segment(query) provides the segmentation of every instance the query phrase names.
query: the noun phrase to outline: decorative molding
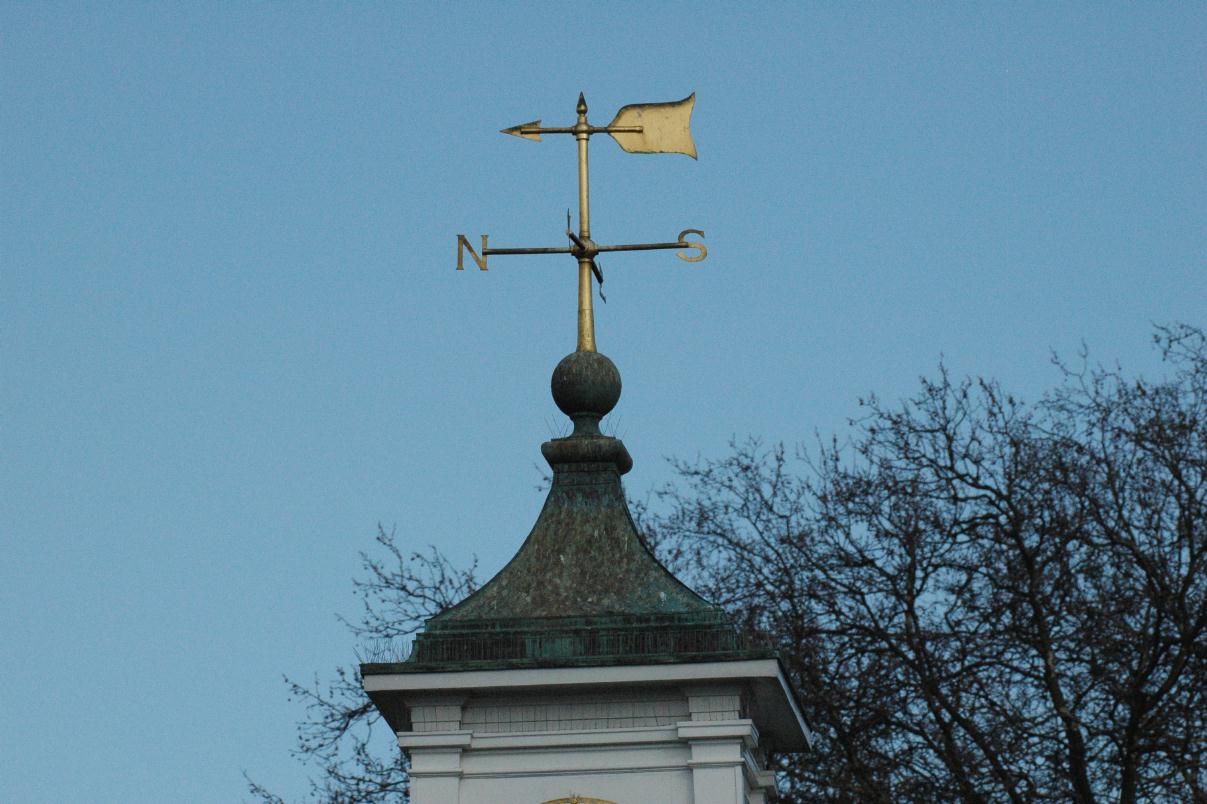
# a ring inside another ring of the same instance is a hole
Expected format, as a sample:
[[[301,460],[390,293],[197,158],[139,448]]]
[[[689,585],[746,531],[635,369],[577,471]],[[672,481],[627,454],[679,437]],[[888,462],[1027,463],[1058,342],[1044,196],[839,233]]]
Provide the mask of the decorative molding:
[[[464,707],[459,726],[479,734],[521,733],[671,726],[689,719],[688,703],[682,696],[657,698],[630,693],[622,697],[579,696],[574,699],[549,700],[517,699],[496,701],[491,699],[473,700]],[[416,723],[415,730],[422,730]]]
[[[656,726],[598,730],[562,730],[547,732],[529,732],[473,734],[472,745],[474,749],[539,749],[562,748],[664,744],[681,744],[675,726]]]
[[[426,732],[398,732],[397,736],[400,747],[407,749],[413,748],[426,749],[460,749],[469,747],[473,732],[466,730],[450,730],[441,732],[430,731]]]
[[[672,664],[631,665],[448,671],[424,673],[388,673],[365,675],[363,684],[367,692],[444,691],[486,689],[547,689],[563,686],[604,686],[612,684],[655,683],[675,683],[723,680],[767,679],[775,682],[783,678],[776,659],[754,659],[723,662],[703,662]]]
[[[518,771],[498,771],[462,772],[461,778],[469,780],[523,778],[530,779],[537,777],[571,777],[602,776],[607,777],[663,773],[661,774],[687,772],[691,769],[682,764],[668,764],[618,768],[581,768],[561,770],[550,770],[546,769],[536,772],[528,770]]]

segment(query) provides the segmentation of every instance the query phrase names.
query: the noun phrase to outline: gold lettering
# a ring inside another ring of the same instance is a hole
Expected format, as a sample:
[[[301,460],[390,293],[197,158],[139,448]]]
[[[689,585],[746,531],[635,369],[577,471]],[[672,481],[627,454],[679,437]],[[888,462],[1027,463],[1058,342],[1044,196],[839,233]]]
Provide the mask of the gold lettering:
[[[677,240],[687,248],[691,249],[695,249],[699,251],[698,256],[689,256],[684,252],[677,252],[676,256],[685,261],[692,262],[698,262],[704,260],[708,254],[707,249],[701,242],[689,241],[685,240],[686,234],[694,234],[704,238],[705,235],[703,231],[694,229],[686,229],[679,233]]]
[[[481,235],[481,255],[473,249],[465,235],[457,234],[457,263],[456,270],[463,270],[463,255],[464,251],[468,251],[471,257],[481,270],[488,270],[487,263],[488,258],[486,254],[487,248],[488,235]]]

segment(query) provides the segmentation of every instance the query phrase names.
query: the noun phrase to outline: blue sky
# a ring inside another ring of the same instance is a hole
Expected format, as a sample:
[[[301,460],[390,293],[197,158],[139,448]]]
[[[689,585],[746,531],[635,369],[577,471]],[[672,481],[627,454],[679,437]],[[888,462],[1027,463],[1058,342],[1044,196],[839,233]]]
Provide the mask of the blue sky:
[[[627,487],[638,496],[671,478],[663,457],[720,456],[733,436],[800,442],[843,430],[861,395],[905,398],[942,358],[954,372],[990,375],[1032,400],[1056,380],[1049,353],[1073,354],[1084,340],[1096,356],[1151,375],[1161,370],[1148,341],[1154,320],[1207,324],[1207,12],[1201,4],[459,4],[4,4],[0,9],[0,540],[0,800],[29,802],[239,801],[244,770],[291,798],[305,792],[304,774],[288,756],[299,709],[286,699],[281,673],[305,677],[354,661],[355,643],[334,616],[356,613],[350,580],[380,521],[418,548],[433,542],[461,562],[476,553],[489,574],[511,556],[539,511],[539,442],[565,431],[547,390],[550,370],[575,344],[575,268],[569,257],[494,258],[489,272],[455,272],[455,234],[490,235],[492,245],[563,245],[564,210],[576,203],[574,144],[566,137],[531,144],[496,132],[533,118],[568,126],[580,90],[601,125],[623,104],[697,97],[693,128],[700,157],[629,155],[601,137],[592,142],[592,232],[599,242],[667,241],[685,227],[705,230],[709,259],[688,265],[663,252],[605,257],[608,303],[597,307],[598,346],[620,366],[626,390],[607,428],[623,437],[637,463]]]

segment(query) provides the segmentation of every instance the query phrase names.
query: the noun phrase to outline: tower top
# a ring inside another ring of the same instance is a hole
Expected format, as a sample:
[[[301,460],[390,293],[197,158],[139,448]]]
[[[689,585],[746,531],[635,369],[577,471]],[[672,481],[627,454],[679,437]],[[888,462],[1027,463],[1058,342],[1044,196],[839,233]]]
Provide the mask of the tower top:
[[[619,478],[632,468],[632,459],[621,440],[603,435],[598,422],[618,404],[622,385],[616,365],[596,349],[591,277],[604,281],[597,255],[603,252],[693,248],[699,255],[678,253],[690,263],[705,258],[705,246],[684,237],[699,230],[684,230],[674,242],[602,246],[591,239],[587,147],[591,135],[606,133],[628,152],[697,154],[689,126],[695,94],[676,102],[628,105],[620,109],[609,126],[591,126],[586,99],[580,92],[573,127],[542,127],[538,119],[502,131],[537,142],[546,134],[573,134],[578,151],[579,231],[571,230],[569,212],[565,233],[571,244],[562,248],[489,248],[484,234],[481,256],[471,249],[464,235],[458,235],[460,269],[463,249],[468,249],[482,270],[492,255],[569,253],[579,265],[577,349],[558,363],[550,382],[554,401],[574,424],[571,435],[544,443],[541,449],[554,474],[545,507],[518,553],[493,579],[463,601],[429,620],[415,642],[413,655],[394,672],[426,672],[439,667],[481,663],[509,667],[554,661],[576,663],[672,661],[691,657],[744,655],[736,632],[722,611],[691,591],[662,565],[638,536]]]
[[[632,459],[621,440],[600,434],[598,421],[616,405],[621,392],[621,376],[611,360],[598,352],[575,351],[558,363],[550,386],[556,403],[575,425],[571,435],[546,442],[541,449],[554,474],[545,505],[520,550],[496,576],[463,601],[429,620],[416,639],[410,661],[391,667],[390,672],[429,672],[435,669],[533,666],[550,664],[585,665],[728,659],[770,655],[743,642],[723,611],[697,595],[665,568],[642,541],[630,514],[620,478],[631,469]]]
[[[553,477],[543,509],[516,554],[494,577],[463,600],[427,620],[404,661],[391,654],[360,665],[363,687],[410,755],[411,800],[425,804],[449,804],[466,800],[539,801],[551,804],[647,800],[654,789],[661,800],[716,804],[763,801],[762,791],[775,785],[775,775],[761,768],[761,749],[800,750],[810,737],[776,651],[743,637],[722,609],[699,596],[664,567],[636,530],[620,479],[633,465],[624,443],[601,432],[600,421],[618,403],[623,383],[614,362],[596,350],[592,275],[602,285],[601,252],[680,249],[679,258],[695,263],[707,255],[703,243],[684,239],[699,230],[683,230],[675,242],[601,246],[591,238],[587,152],[590,135],[607,132],[627,152],[696,154],[689,123],[695,95],[675,103],[623,106],[608,127],[591,126],[585,96],[579,95],[574,126],[544,129],[537,120],[504,131],[537,142],[543,134],[572,134],[578,150],[579,227],[573,231],[567,211],[567,247],[490,249],[484,234],[480,255],[458,234],[458,269],[466,250],[483,271],[490,255],[569,253],[578,265],[578,333],[576,350],[559,361],[550,380],[554,402],[573,421],[573,432],[540,445]],[[594,788],[590,797],[574,792],[581,783]]]

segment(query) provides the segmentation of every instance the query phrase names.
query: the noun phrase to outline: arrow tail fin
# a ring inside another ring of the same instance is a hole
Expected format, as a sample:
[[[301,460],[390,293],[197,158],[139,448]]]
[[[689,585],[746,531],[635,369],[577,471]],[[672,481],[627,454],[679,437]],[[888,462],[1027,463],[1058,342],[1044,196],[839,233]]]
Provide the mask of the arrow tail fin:
[[[634,104],[622,107],[608,127],[641,127],[641,132],[609,132],[623,150],[633,153],[681,153],[697,159],[697,153],[691,133],[690,122],[695,100],[695,93],[677,102]]]

